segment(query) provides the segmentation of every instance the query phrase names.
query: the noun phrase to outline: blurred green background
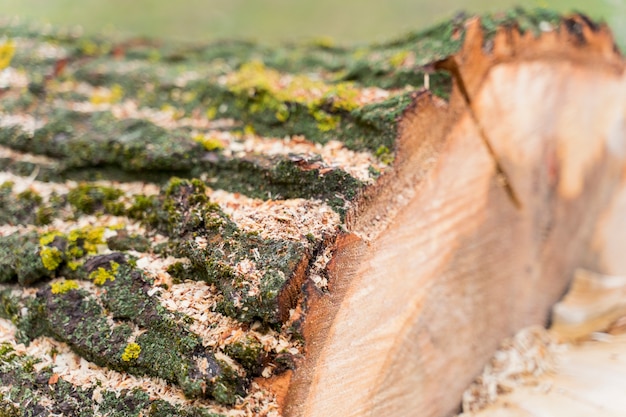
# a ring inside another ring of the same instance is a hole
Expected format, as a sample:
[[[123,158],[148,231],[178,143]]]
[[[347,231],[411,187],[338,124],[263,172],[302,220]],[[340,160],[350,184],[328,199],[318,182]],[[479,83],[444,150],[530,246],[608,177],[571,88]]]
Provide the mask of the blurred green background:
[[[365,42],[388,39],[406,31],[421,28],[451,16],[462,9],[471,13],[500,10],[516,5],[527,7],[549,7],[563,12],[575,10],[582,11],[595,18],[605,19],[610,25],[623,46],[626,39],[626,0],[437,0],[251,0],[0,0],[0,14],[65,26],[81,25],[87,33],[114,32],[126,35],[142,35],[161,38],[204,41],[219,38],[247,38],[266,42],[321,37],[331,37],[339,43]]]

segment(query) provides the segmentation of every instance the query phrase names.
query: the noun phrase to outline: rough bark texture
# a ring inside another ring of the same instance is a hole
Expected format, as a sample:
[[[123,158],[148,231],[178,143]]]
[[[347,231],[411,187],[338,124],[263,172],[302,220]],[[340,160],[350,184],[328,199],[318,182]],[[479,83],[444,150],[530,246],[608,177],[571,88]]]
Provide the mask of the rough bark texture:
[[[477,19],[461,17],[387,43],[350,48],[315,43],[271,48],[244,42],[221,42],[208,45],[174,45],[142,40],[118,42],[5,22],[0,29],[0,167],[0,313],[1,317],[0,415],[280,415],[446,415],[459,405],[461,392],[481,368],[502,337],[529,323],[541,321],[563,290],[578,259],[599,268],[598,256],[589,249],[600,212],[614,220],[622,207],[608,209],[621,183],[622,160],[610,146],[623,146],[623,64],[606,30],[580,16],[564,19],[548,11],[516,11]],[[597,88],[605,106],[617,109],[606,118],[592,106],[572,106]],[[566,129],[562,126],[588,111],[600,122]],[[488,318],[506,307],[491,298],[514,297],[518,301],[497,321]],[[451,319],[438,320],[449,314],[464,323],[457,342]],[[606,233],[593,244],[611,243],[615,233]],[[582,231],[571,239],[566,234],[576,222]],[[590,161],[578,155],[591,142]],[[525,249],[511,258],[520,237]],[[608,255],[615,242],[596,251]],[[553,100],[540,107],[545,91]],[[529,136],[531,146],[520,145]]]

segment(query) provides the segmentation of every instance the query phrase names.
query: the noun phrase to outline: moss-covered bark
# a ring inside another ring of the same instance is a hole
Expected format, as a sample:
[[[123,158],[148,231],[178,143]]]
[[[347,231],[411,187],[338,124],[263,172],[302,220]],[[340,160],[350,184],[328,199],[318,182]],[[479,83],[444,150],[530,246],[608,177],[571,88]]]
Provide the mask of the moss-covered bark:
[[[82,417],[90,417],[96,415],[103,415],[121,417],[141,416],[164,417],[178,416],[193,417],[217,417],[222,414],[211,413],[199,408],[174,406],[163,400],[151,398],[142,390],[125,390],[119,393],[104,390],[94,397],[95,388],[81,389],[61,379],[55,380],[53,370],[48,368],[36,371],[37,358],[17,353],[9,344],[2,344],[0,348],[0,380],[3,387],[12,387],[0,395],[0,416],[9,417],[51,415],[68,415]]]

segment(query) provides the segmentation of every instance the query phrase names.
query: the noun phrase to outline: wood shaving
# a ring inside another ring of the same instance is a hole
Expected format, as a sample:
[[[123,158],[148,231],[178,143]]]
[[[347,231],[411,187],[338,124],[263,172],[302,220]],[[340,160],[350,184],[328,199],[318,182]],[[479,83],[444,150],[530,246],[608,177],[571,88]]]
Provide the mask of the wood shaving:
[[[224,316],[214,310],[221,299],[214,286],[201,282],[187,281],[172,286],[168,289],[161,291],[158,296],[161,304],[170,311],[182,313],[194,320],[189,326],[190,330],[199,335],[203,341],[203,345],[223,350],[229,344],[242,340],[247,337],[252,338],[260,342],[266,352],[280,353],[287,352],[295,355],[303,353],[301,343],[293,340],[287,336],[272,330],[262,333],[253,329],[257,327],[253,325],[249,328],[243,324],[229,317]]]
[[[329,168],[340,169],[348,173],[358,180],[365,182],[373,182],[371,167],[383,173],[388,167],[370,152],[366,151],[353,151],[346,148],[344,144],[336,140],[332,140],[324,145],[307,140],[304,136],[288,136],[284,138],[274,138],[264,137],[252,134],[245,135],[243,139],[231,132],[210,131],[205,133],[206,136],[218,139],[224,146],[223,153],[227,156],[242,157],[248,154],[259,154],[271,156],[281,155],[279,156],[299,155],[310,158],[318,155],[322,158],[323,166]]]
[[[471,412],[479,410],[494,402],[500,394],[511,392],[515,387],[530,383],[537,377],[554,369],[555,356],[560,347],[544,327],[534,326],[519,331],[514,337],[503,342],[501,346],[483,372],[463,394],[462,405],[464,412]]]
[[[328,206],[320,201],[299,199],[281,200],[271,200],[265,201],[258,199],[253,199],[240,194],[230,193],[220,190],[209,190],[208,193],[211,200],[219,205],[222,210],[242,229],[248,232],[254,232],[267,239],[298,241],[306,242],[306,235],[310,234],[316,239],[321,239],[324,234],[333,233],[340,223],[339,215]]]
[[[8,67],[0,71],[0,89],[22,89],[28,86],[29,81],[28,77],[24,71],[19,70],[12,67]]]
[[[47,121],[43,118],[36,118],[30,115],[26,114],[12,114],[0,113],[0,127],[5,128],[17,127],[21,129],[25,134],[32,136],[36,130],[44,126]]]
[[[328,264],[332,258],[333,250],[333,246],[327,246],[320,255],[318,255],[311,267],[309,278],[317,288],[324,291],[328,289],[328,281],[326,273],[326,268]]]

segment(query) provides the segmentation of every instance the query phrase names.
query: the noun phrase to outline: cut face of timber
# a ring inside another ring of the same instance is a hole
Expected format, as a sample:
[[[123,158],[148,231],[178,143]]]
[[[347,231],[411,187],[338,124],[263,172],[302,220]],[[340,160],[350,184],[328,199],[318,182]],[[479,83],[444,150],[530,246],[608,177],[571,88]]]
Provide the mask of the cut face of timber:
[[[370,196],[372,202],[350,226],[351,235],[338,238],[337,253],[331,264],[330,298],[312,301],[307,324],[307,361],[295,374],[288,411],[297,416],[388,416],[397,415],[446,416],[456,411],[462,391],[479,372],[503,338],[528,325],[545,324],[550,307],[561,297],[578,266],[608,272],[619,267],[614,254],[625,227],[611,229],[607,224],[617,224],[623,203],[614,201],[624,186],[626,146],[626,81],[624,65],[606,29],[594,27],[581,18],[570,23],[576,30],[564,27],[536,38],[503,28],[487,47],[477,21],[469,24],[463,49],[440,66],[456,69],[454,90],[448,105],[424,92],[402,118],[395,172],[384,177]],[[384,218],[375,226],[373,218]]]

